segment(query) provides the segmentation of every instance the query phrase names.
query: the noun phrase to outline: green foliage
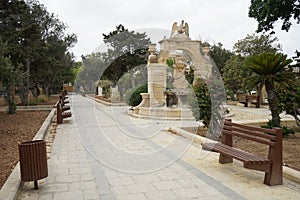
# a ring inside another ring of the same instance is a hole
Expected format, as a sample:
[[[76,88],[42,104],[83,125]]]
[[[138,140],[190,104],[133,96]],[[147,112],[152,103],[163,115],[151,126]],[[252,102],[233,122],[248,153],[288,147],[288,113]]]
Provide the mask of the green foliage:
[[[173,66],[175,63],[175,59],[170,59],[170,58],[166,60],[166,64],[170,67],[173,68]]]
[[[260,83],[264,83],[267,82],[265,81],[282,83],[283,82],[292,83],[293,81],[292,76],[293,78],[293,73],[289,72],[286,68],[292,61],[291,59],[287,59],[287,55],[285,55],[281,53],[270,53],[266,52],[258,55],[248,56],[245,60],[243,67],[253,72],[252,76],[250,76],[247,80],[247,84],[253,87],[254,87]]]
[[[189,84],[193,84],[194,78],[194,70],[191,66],[190,68],[190,72],[188,73],[189,72],[185,71],[185,78],[188,82]]]
[[[209,128],[208,133],[214,138],[218,138],[221,134],[222,125],[225,115],[226,110],[222,106],[226,99],[225,95],[223,83],[221,79],[215,76],[209,76],[206,81],[202,79],[198,78],[194,81],[193,89],[195,96],[194,98],[189,97],[188,101],[192,109],[193,115],[196,120],[201,120],[205,127]]]
[[[37,0],[30,0],[26,1],[22,0],[0,0],[0,35],[7,46],[8,51],[7,51],[5,56],[10,58],[12,66],[15,69],[21,66],[21,73],[27,73],[28,77],[25,79],[19,79],[19,86],[21,90],[20,97],[23,103],[26,104],[29,89],[36,87],[40,87],[43,88],[45,93],[50,95],[51,88],[53,91],[61,87],[63,83],[71,82],[73,77],[72,74],[73,58],[74,56],[68,52],[69,48],[73,46],[77,41],[77,38],[75,34],[67,35],[65,33],[67,26],[58,20],[54,15],[49,13],[44,6],[40,4]]]
[[[295,119],[297,125],[300,126],[300,121],[299,117],[300,113],[300,81],[298,77],[293,84],[289,84],[283,83],[275,85],[275,89],[277,100],[277,104],[279,111],[280,112],[286,111],[286,114],[292,115]]]
[[[283,126],[282,129],[283,133],[282,131],[283,137],[287,137],[289,133],[290,134],[294,134],[295,132],[293,129],[286,126]],[[262,128],[273,129],[271,128],[276,127],[275,123],[273,122],[275,121],[269,120],[266,125],[261,125]]]
[[[265,34],[259,35],[253,34],[249,35],[249,34],[243,39],[237,41],[234,45],[233,49],[235,53],[240,55],[242,56],[257,55],[266,52],[272,52],[274,53],[278,51],[282,48],[280,44],[275,42],[278,42],[278,38],[271,35]]]
[[[249,76],[250,73],[242,67],[244,60],[244,58],[238,55],[233,55],[226,63],[224,68],[223,69],[223,75],[222,77],[227,91],[231,93],[231,98],[233,98],[233,96],[238,94],[238,92],[246,92],[248,89],[244,81],[245,77]]]
[[[73,86],[75,85],[75,81],[80,71],[80,68],[82,64],[82,62],[77,62],[73,65],[75,66],[71,69],[71,77],[72,75],[71,81],[70,81]]]
[[[107,52],[99,53],[93,53],[82,57],[83,62],[83,66],[79,72],[76,81],[76,87],[77,91],[81,87],[87,92],[94,92],[96,83],[97,84],[99,80],[110,80],[113,86],[118,86],[120,94],[122,100],[124,93],[127,93],[128,88],[135,88],[137,84],[139,84],[147,79],[147,71],[145,65],[147,61],[147,54],[148,44],[150,44],[150,40],[145,33],[136,33],[133,31],[129,31],[121,24],[115,28],[117,29],[107,34],[103,34],[104,42],[110,47]],[[109,93],[108,88],[103,88],[103,93],[108,94]]]
[[[150,44],[150,40],[146,34],[147,33],[141,33],[130,31],[121,24],[116,27],[116,29],[108,34],[103,34],[104,42],[112,48],[109,52],[109,58],[111,58],[110,62],[107,68],[103,74],[103,78],[111,80],[115,85],[118,81],[122,76],[122,75],[132,69],[134,70],[136,67],[147,63],[148,45]],[[133,78],[134,71],[131,75],[132,83],[132,87],[135,87],[134,83]]]
[[[84,56],[82,56],[82,61],[83,61],[79,71],[76,79],[75,86],[76,91],[78,91],[81,86],[85,92],[90,93],[94,93],[96,84],[99,80],[107,66],[109,61],[107,61],[108,53],[92,53],[92,54]]]
[[[268,96],[269,107],[271,111],[272,120],[275,124],[275,126],[280,127],[279,111],[277,107],[277,103],[275,89],[275,82],[280,83],[286,83],[288,84],[293,82],[293,73],[286,70],[287,65],[293,61],[287,58],[287,56],[280,53],[263,53],[258,55],[248,56],[245,60],[244,68],[249,70],[254,73],[246,79],[246,84],[250,86],[250,87],[254,87],[260,84],[264,84],[265,85]]]
[[[189,99],[189,103],[192,108],[193,115],[197,121],[200,119],[206,128],[207,126],[208,128],[211,117],[211,106],[212,106],[210,93],[209,90],[209,89],[206,83],[203,79],[197,78],[199,79],[196,79],[194,84],[193,86],[193,90],[195,95],[195,99]]]
[[[222,43],[218,43],[217,46],[215,43],[214,45],[210,47],[210,50],[208,54],[213,60],[218,69],[222,76],[223,72],[223,68],[225,67],[226,62],[230,59],[233,54],[232,52],[224,48]]]
[[[2,86],[6,91],[7,95],[5,99],[8,105],[8,109],[7,113],[10,114],[14,114],[16,109],[16,106],[14,101],[11,96],[11,90],[14,90],[14,85],[19,83],[25,76],[19,68],[15,68],[12,64],[11,60],[9,57],[5,56],[7,52],[7,46],[3,44],[3,42],[0,35],[0,86]]]
[[[299,11],[300,7],[299,0],[251,0],[251,4],[249,10],[249,14],[248,12],[249,17],[253,18],[257,20],[258,24],[257,32],[268,31],[273,29],[274,28],[273,24],[277,21],[280,20],[284,21],[282,23],[281,29],[284,30],[289,31],[290,27],[292,24],[291,19],[295,19],[298,24],[300,21],[300,13]]]
[[[224,67],[221,72],[224,83],[227,90],[231,95],[232,100],[240,92],[244,93],[252,89],[258,85],[254,85],[256,84],[250,86],[247,82],[247,78],[251,75],[251,70],[246,69],[241,66],[243,66],[245,57],[250,56],[258,55],[262,53],[269,52],[274,53],[281,49],[281,45],[277,43],[278,39],[269,35],[260,35],[252,34],[247,36],[243,39],[237,41],[234,45],[233,50],[236,55],[232,55],[226,62]]]
[[[6,102],[8,105],[7,114],[15,114],[16,112],[16,105],[14,101],[9,98],[8,99],[7,97]]]
[[[148,91],[148,85],[146,84],[143,85],[135,89],[131,94],[129,93],[125,96],[127,97],[126,99],[126,103],[131,106],[134,106],[132,107],[139,105],[142,101],[142,95],[141,97],[140,93],[147,93]]]

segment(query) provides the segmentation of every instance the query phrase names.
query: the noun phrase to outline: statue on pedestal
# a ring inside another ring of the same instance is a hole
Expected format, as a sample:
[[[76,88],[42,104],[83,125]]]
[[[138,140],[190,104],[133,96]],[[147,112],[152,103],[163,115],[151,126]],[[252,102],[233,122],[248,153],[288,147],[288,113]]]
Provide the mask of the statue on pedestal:
[[[177,22],[174,22],[172,28],[171,36],[169,37],[173,37],[177,34],[185,34],[188,39],[189,37],[189,28],[188,23],[184,23],[184,20],[182,20],[180,25],[178,27]]]

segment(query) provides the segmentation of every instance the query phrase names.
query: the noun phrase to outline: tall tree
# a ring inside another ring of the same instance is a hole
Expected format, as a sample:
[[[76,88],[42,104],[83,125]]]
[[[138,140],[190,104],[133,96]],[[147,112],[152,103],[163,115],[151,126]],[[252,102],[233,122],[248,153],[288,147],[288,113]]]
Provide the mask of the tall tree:
[[[214,45],[210,47],[210,50],[208,55],[212,58],[215,64],[218,68],[222,76],[223,73],[223,69],[225,66],[226,61],[230,59],[233,54],[231,51],[224,48],[222,43],[218,43],[217,46],[215,43]]]
[[[80,70],[76,79],[76,87],[78,90],[81,86],[85,93],[86,92],[90,93],[94,93],[97,80],[98,82],[101,76],[102,77],[103,73],[109,64],[110,60],[109,59],[108,53],[92,53],[92,54],[84,56],[82,56],[82,66]]]
[[[253,34],[249,35],[249,33],[244,39],[238,40],[239,41],[234,44],[233,50],[235,53],[245,57],[251,55],[256,55],[260,54],[264,52],[276,52],[281,50],[282,49],[281,44],[277,43],[278,42],[278,38],[271,35],[259,35]]]
[[[141,33],[130,31],[121,24],[116,27],[116,29],[108,34],[103,34],[104,41],[108,46],[112,48],[112,55],[111,57],[113,61],[108,68],[104,73],[104,76],[116,83],[119,78],[125,73],[130,71],[131,73],[132,87],[135,87],[134,76],[135,70],[130,70],[142,64],[146,64],[147,56],[148,45],[150,44],[150,40],[146,34],[147,33]]]
[[[240,92],[246,92],[248,88],[245,86],[244,81],[245,77],[249,76],[249,74],[248,70],[245,70],[242,66],[244,62],[244,58],[239,55],[233,55],[226,63],[224,68],[223,69],[223,80],[226,88],[230,95],[233,100],[237,97],[239,91]]]
[[[294,19],[299,25],[300,19],[300,5],[299,0],[251,0],[251,5],[249,9],[249,14],[248,12],[249,17],[253,18],[257,20],[258,24],[257,32],[268,31],[274,29],[274,23],[279,20],[283,20],[281,28],[282,30],[289,31],[290,28],[292,24],[291,20]]]
[[[0,38],[0,87],[2,87],[6,92],[6,99],[5,99],[8,105],[8,113],[11,114],[15,113],[16,107],[15,108],[14,93],[14,85],[18,84],[25,76],[20,69],[14,67],[11,62],[10,58],[5,56],[6,55],[7,47],[3,43],[1,37]]]
[[[280,122],[279,111],[277,108],[277,103],[275,91],[275,82],[279,83],[283,82],[285,83],[292,82],[293,73],[288,72],[286,68],[293,60],[287,59],[287,56],[280,53],[262,53],[262,54],[250,56],[245,59],[245,66],[244,64],[245,69],[249,69],[253,72],[252,76],[248,77],[247,80],[248,85],[254,87],[261,83],[265,85],[268,97],[269,108],[271,112],[272,118],[272,122],[273,120],[275,126],[280,127]]]
[[[32,89],[32,93],[35,94],[34,89],[40,87],[44,87],[46,93],[49,94],[49,87],[56,87],[64,82],[67,74],[73,63],[73,56],[68,51],[77,40],[75,34],[67,35],[66,36],[65,31],[67,27],[64,23],[60,22],[53,14],[49,14],[45,7],[36,0],[27,0],[26,2],[23,0],[4,0],[0,2],[0,35],[8,46],[7,56],[9,56],[14,66],[23,65],[23,71],[29,74],[28,79],[20,85],[23,92],[22,91],[20,96],[23,104],[27,104],[27,97],[29,89]]]
[[[294,63],[289,66],[289,70],[295,75],[295,81],[292,83],[283,83],[275,85],[275,89],[278,99],[277,97],[278,102],[278,106],[281,112],[284,111],[288,114],[293,116],[297,125],[300,126],[300,61],[299,57],[300,52],[296,51],[296,55],[297,56],[293,57]]]

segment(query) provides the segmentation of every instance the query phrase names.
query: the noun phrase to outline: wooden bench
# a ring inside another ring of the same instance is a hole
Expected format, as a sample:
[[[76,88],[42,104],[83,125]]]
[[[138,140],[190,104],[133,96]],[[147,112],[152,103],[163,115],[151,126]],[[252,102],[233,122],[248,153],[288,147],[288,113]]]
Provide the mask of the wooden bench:
[[[260,106],[259,100],[259,96],[257,95],[251,95],[245,94],[247,95],[242,95],[237,99],[239,99],[239,103],[244,104],[244,107],[249,107],[249,103],[255,105],[256,108],[259,108]]]
[[[68,118],[72,116],[71,112],[64,112],[63,107],[63,106],[59,101],[56,106],[57,110],[56,109],[57,117],[57,124],[62,124],[63,122],[63,120],[64,118]]]
[[[68,98],[68,97],[61,95],[59,97],[60,103],[62,103],[64,107],[65,104],[67,104],[71,102],[65,100]]]
[[[240,103],[244,104],[244,107],[249,107],[248,105],[249,103],[255,105],[256,108],[259,108],[260,107],[260,103],[258,102],[260,102],[259,97],[259,95],[245,95],[245,99],[243,100],[239,100],[239,104]]]
[[[265,172],[264,184],[272,186],[273,185],[282,185],[283,178],[282,163],[283,165],[282,156],[282,129],[278,128],[268,129],[244,125],[239,124],[231,122],[231,120],[225,120],[224,125],[222,131],[222,135],[221,142],[211,143],[202,143],[202,149],[216,152],[220,153],[219,159],[219,163],[223,164],[228,163],[232,163],[234,158],[242,162],[244,167],[248,169],[251,169]],[[233,136],[257,142],[268,146],[268,156],[266,157],[259,156],[233,147]]]
[[[251,103],[251,104],[255,105],[256,108],[259,108],[260,106],[260,102],[259,95],[246,95],[246,101],[247,103]]]

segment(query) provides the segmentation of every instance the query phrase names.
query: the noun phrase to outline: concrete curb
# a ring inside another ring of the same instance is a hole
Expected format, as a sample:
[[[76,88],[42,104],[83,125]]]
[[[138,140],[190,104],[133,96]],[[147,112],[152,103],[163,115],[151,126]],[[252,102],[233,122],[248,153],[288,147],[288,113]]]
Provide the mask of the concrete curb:
[[[171,127],[170,126],[169,131],[184,137],[192,140],[193,142],[200,143],[200,144],[206,142],[217,142],[210,139],[194,134],[191,133],[182,129],[175,127]],[[288,166],[283,166],[283,175],[285,178],[295,182],[300,183],[300,172],[291,168],[287,167]]]
[[[119,103],[111,103],[101,100],[89,95],[86,95],[86,97],[91,98],[89,99],[95,100],[95,101],[103,104],[107,106],[126,106],[126,104],[121,102]]]
[[[30,110],[52,110],[54,106],[48,105],[42,105],[38,106],[17,106],[16,110],[18,111],[19,110],[25,111]],[[0,106],[0,111],[5,111],[3,112],[7,111],[8,107],[6,106]]]
[[[283,166],[283,173],[284,177],[295,182],[300,183],[300,172],[291,168],[287,167],[288,166]]]
[[[15,200],[19,197],[18,196],[21,191],[23,184],[20,179],[20,163],[18,162],[14,169],[2,187],[0,191],[0,199],[7,200]],[[51,111],[33,139],[34,140],[40,140],[44,139],[45,136],[53,118],[55,114],[56,109],[52,109]]]

